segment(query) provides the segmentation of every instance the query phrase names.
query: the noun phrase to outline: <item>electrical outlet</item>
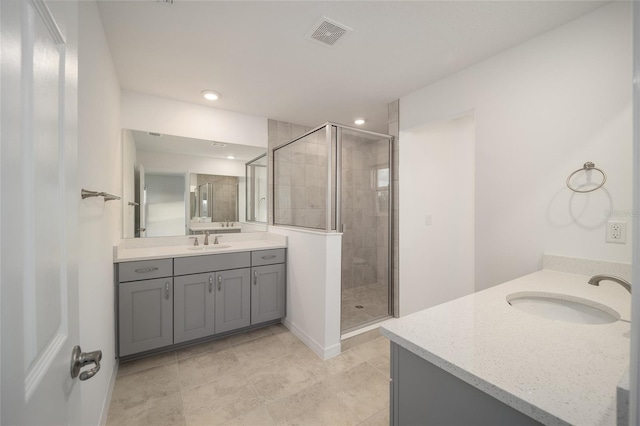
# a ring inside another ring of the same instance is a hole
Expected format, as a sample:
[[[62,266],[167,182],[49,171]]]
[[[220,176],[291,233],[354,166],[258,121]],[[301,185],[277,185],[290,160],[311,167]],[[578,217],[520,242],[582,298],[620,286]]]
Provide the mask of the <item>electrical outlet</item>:
[[[609,221],[606,225],[606,242],[611,243],[626,244],[626,239],[627,223],[622,221]]]
[[[426,215],[425,218],[425,225],[430,226],[428,225],[432,225],[432,216],[430,215]]]

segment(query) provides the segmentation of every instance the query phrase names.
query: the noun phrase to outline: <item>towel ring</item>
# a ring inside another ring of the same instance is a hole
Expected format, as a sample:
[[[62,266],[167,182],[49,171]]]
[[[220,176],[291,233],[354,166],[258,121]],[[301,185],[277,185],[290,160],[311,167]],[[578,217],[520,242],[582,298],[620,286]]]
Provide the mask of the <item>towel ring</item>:
[[[596,168],[594,162],[586,162],[581,169],[579,169],[570,174],[567,179],[566,182],[567,187],[571,190],[578,193],[588,193],[596,190],[602,187],[605,183],[607,179],[605,172],[598,168]],[[581,171],[589,171],[592,170],[596,170],[601,173],[603,178],[601,183],[597,187],[587,190],[579,190],[574,188],[570,185],[570,181],[573,176],[577,173]]]

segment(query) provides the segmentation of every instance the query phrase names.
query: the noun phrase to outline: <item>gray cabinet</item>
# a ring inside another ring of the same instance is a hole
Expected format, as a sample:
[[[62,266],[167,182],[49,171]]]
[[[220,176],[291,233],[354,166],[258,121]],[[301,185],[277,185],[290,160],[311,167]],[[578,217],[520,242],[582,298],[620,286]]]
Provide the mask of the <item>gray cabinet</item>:
[[[251,324],[257,324],[281,318],[285,316],[285,264],[280,263],[270,265],[260,266],[252,268],[252,275],[253,283],[251,287]]]
[[[285,269],[286,249],[269,249],[253,251],[213,254],[119,263],[116,269],[117,282],[118,356],[123,357],[160,348],[204,338],[283,318],[285,314]]]
[[[216,273],[215,311],[215,333],[221,333],[237,329],[251,325],[250,299],[251,300],[250,268],[223,271]]]
[[[174,331],[174,343],[179,343],[208,336],[214,334],[214,273],[212,273],[178,276],[174,278],[174,319],[173,323]]]
[[[240,252],[236,253],[228,253],[175,258],[174,263],[174,275],[183,275],[201,273],[207,273],[215,271],[244,268],[251,266],[251,252]]]
[[[518,426],[538,426],[542,424],[509,406],[479,389],[469,384],[393,342],[391,346],[390,425],[444,425],[477,426],[509,425]]]
[[[119,283],[119,313],[118,317],[119,331],[119,355],[123,356],[167,346],[173,344],[173,278],[165,278]]]

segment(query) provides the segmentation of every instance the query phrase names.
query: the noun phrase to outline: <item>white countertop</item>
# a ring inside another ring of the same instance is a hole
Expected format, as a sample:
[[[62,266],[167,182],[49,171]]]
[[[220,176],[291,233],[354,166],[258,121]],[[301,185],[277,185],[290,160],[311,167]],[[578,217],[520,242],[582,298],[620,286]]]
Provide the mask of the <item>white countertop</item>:
[[[221,240],[219,246],[230,246],[223,248],[218,248],[214,245],[205,246],[201,243],[198,247],[194,247],[192,241],[188,244],[178,245],[117,249],[114,253],[114,263],[144,260],[193,256],[217,254],[270,249],[283,248],[287,247],[286,240],[282,241],[276,241],[269,239],[260,239],[235,241],[230,239],[227,241]],[[214,237],[210,237],[212,242]]]
[[[602,281],[599,287],[587,285],[588,276],[543,270],[491,288],[397,319],[386,322],[381,328],[382,334],[406,349],[534,419],[549,425],[616,425],[616,386],[629,366],[630,295],[621,285],[608,281]],[[523,291],[539,291],[565,294],[591,300],[611,307],[620,314],[621,320],[610,324],[586,325],[551,320],[528,314],[509,305],[505,299],[508,294]]]

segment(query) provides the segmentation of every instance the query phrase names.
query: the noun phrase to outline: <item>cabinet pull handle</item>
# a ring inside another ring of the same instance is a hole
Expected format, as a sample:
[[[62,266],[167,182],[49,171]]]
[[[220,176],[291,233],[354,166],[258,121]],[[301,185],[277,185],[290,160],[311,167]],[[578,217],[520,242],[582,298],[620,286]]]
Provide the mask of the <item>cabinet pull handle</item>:
[[[213,282],[213,277],[211,276],[209,276],[209,290],[210,294],[212,292]]]
[[[254,286],[258,285],[257,284],[258,275],[257,271],[254,271]]]
[[[168,280],[165,284],[165,299],[168,300],[169,300],[169,297],[170,285]]]
[[[221,291],[222,279],[221,275],[218,275],[218,289],[219,293]]]
[[[276,257],[276,255],[267,255],[260,257],[264,260],[268,260],[272,259]]]
[[[135,270],[135,272],[140,273],[147,273],[155,271],[159,269],[158,267],[150,267],[148,268],[140,268]]]

